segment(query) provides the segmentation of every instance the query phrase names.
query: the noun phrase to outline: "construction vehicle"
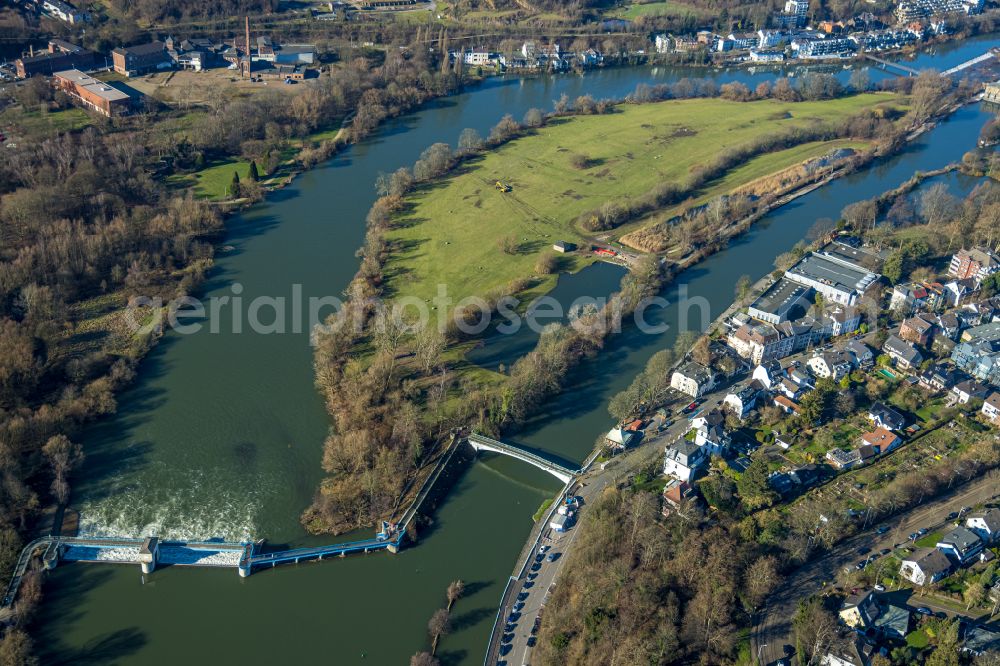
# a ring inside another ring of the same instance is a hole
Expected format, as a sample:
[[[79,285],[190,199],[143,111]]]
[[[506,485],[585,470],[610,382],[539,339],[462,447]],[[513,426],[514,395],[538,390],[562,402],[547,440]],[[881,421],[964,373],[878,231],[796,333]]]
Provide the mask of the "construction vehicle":
[[[512,187],[510,185],[498,180],[495,184],[495,188],[499,191],[504,193],[512,191]]]

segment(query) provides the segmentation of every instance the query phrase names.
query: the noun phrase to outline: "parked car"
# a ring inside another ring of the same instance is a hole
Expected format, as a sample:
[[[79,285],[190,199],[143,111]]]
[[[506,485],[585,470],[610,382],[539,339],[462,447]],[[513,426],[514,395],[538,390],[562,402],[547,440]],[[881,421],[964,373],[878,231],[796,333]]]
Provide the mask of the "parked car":
[[[917,532],[918,536],[923,536],[929,533],[929,529],[927,528],[920,528]]]
[[[921,535],[915,532],[909,535],[908,539],[911,541],[914,541]]]
[[[880,551],[879,550],[879,554],[883,556],[887,555],[891,553],[891,549],[887,548],[885,548]]]
[[[544,553],[548,551],[550,549],[550,545],[542,545],[539,550],[540,553]]]
[[[950,512],[946,518],[946,521],[950,521],[955,519],[959,516],[958,512]]]
[[[549,562],[553,562],[557,559],[559,554],[554,552],[553,553],[549,553],[546,559]]]
[[[876,591],[881,592],[885,592],[886,588],[882,585],[880,584],[876,584],[873,589]]]
[[[890,526],[880,526],[876,531],[877,534],[881,535],[886,533],[890,530]]]
[[[918,614],[926,615],[928,616],[933,615],[933,613],[930,608],[924,607],[919,607],[915,609]]]
[[[862,570],[867,566],[868,562],[868,560],[864,560],[858,563],[857,563],[855,568],[858,570]]]
[[[859,548],[858,547],[857,553],[860,555],[864,555],[870,552],[870,548],[863,546]]]

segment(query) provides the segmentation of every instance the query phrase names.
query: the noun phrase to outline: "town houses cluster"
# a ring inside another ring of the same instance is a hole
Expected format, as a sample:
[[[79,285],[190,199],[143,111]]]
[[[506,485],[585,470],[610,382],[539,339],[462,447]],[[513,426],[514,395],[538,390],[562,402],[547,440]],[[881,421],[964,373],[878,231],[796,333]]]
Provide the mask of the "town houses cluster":
[[[867,11],[847,20],[824,20],[809,26],[809,0],[787,0],[782,11],[774,16],[774,27],[753,32],[733,32],[721,34],[705,29],[692,35],[657,34],[653,37],[655,51],[660,54],[689,52],[699,50],[734,56],[752,62],[781,62],[788,58],[803,59],[851,58],[862,52],[896,50],[946,32],[949,27],[948,19],[957,15],[981,14],[984,0],[904,0],[896,6],[896,25],[887,25]]]
[[[946,395],[949,404],[962,405],[980,401],[982,419],[1000,426],[1000,296],[980,297],[985,282],[1000,272],[1000,259],[990,248],[964,248],[953,255],[946,275],[927,283],[901,283],[890,289],[878,271],[886,254],[861,245],[850,236],[841,236],[804,255],[749,304],[726,321],[727,332],[711,343],[713,364],[707,365],[688,358],[671,372],[670,387],[696,401],[723,386],[729,387],[718,409],[693,419],[691,432],[666,447],[663,473],[681,481],[690,481],[718,454],[739,468],[744,451],[729,450],[730,439],[721,430],[727,413],[744,422],[754,410],[772,404],[791,416],[802,414],[801,402],[820,380],[841,381],[853,372],[874,373],[915,386],[929,393]],[[833,473],[865,465],[903,445],[911,422],[894,407],[877,401],[866,410],[870,427],[852,444],[827,451],[824,463]],[[878,333],[867,333],[865,319],[874,320],[886,307],[898,323],[881,335],[884,341],[877,347]],[[774,482],[779,493],[804,484],[793,475],[775,475]],[[814,468],[806,474],[812,481]]]

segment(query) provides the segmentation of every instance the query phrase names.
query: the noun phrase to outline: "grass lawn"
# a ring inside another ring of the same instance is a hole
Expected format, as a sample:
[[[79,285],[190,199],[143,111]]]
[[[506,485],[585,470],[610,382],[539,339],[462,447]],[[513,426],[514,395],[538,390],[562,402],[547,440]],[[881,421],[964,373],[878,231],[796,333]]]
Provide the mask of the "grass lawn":
[[[238,172],[242,181],[248,178],[249,162],[241,159],[232,159],[223,162],[217,163],[192,174],[170,176],[169,182],[174,185],[181,186],[190,186],[194,188],[196,196],[204,198],[221,199],[228,197],[228,189],[232,181],[234,171]]]
[[[932,548],[936,546],[939,541],[941,536],[941,532],[937,531],[928,534],[921,538],[916,540],[915,545],[922,548]]]
[[[711,15],[711,12],[701,8],[673,0],[662,0],[662,1],[642,3],[633,3],[626,8],[612,13],[615,17],[633,20],[642,16],[657,16],[668,15],[681,17],[686,16],[702,17]]]
[[[73,107],[63,110],[49,112],[33,111],[21,114],[20,111],[0,114],[0,128],[9,124],[15,124],[19,133],[23,133],[27,137],[49,136],[54,133],[77,131],[95,122],[83,109]],[[16,134],[11,138],[16,138]]]
[[[530,277],[538,257],[558,239],[584,244],[588,238],[575,225],[576,217],[610,200],[640,196],[662,181],[685,183],[692,168],[715,159],[720,152],[762,136],[818,121],[833,121],[873,106],[899,104],[901,98],[886,94],[868,94],[820,102],[788,103],[771,100],[743,103],[714,99],[677,100],[651,104],[619,106],[615,114],[558,119],[535,134],[526,136],[475,159],[447,178],[418,188],[407,197],[407,208],[388,238],[398,244],[386,268],[389,289],[399,295],[412,295],[425,300],[435,296],[438,284],[447,284],[452,298],[479,295],[515,279]],[[722,179],[726,188],[736,187],[773,169],[779,169],[831,148],[819,143],[750,161]],[[513,234],[521,245],[515,255],[504,255],[496,248],[499,238]],[[571,162],[576,153],[588,157],[591,166],[576,169]],[[493,188],[497,179],[509,183],[514,189],[502,195]],[[567,257],[569,270],[579,269],[589,260]],[[539,289],[551,288],[555,278],[543,278]]]
[[[921,629],[909,633],[906,637],[906,642],[908,646],[917,650],[922,650],[929,646],[930,641],[929,637],[925,631]]]

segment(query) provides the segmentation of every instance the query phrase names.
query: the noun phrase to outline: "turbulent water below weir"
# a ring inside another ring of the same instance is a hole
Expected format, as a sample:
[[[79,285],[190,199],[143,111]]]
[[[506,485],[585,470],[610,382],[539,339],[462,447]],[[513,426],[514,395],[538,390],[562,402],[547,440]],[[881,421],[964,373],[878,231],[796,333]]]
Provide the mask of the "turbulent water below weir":
[[[512,459],[484,458],[461,472],[420,543],[398,555],[379,554],[282,568],[239,579],[234,571],[170,567],[141,578],[137,567],[70,564],[51,573],[36,633],[45,660],[132,664],[329,661],[335,663],[402,663],[427,645],[425,622],[442,603],[448,581],[464,578],[468,594],[453,609],[454,631],[442,641],[440,657],[448,664],[480,662],[500,595],[539,504],[559,486],[557,480]],[[169,334],[141,365],[139,382],[120,395],[118,414],[89,428],[84,438],[88,460],[73,489],[85,533],[194,539],[266,538],[271,544],[308,545],[330,541],[306,536],[297,520],[321,480],[320,454],[329,423],[314,385],[308,335],[235,333],[225,327],[221,333]],[[206,287],[206,296],[290,296],[300,289],[303,297],[339,295],[354,273],[376,175],[412,163],[425,147],[440,140],[454,144],[462,128],[472,127],[484,134],[506,112],[518,117],[531,107],[549,109],[559,96],[621,97],[640,84],[703,76],[754,83],[775,77],[775,72],[658,68],[611,69],[586,75],[495,80],[386,124],[376,135],[299,178],[229,224],[226,243],[234,249],[220,254]],[[717,314],[729,304],[739,275],[759,277],[821,217],[834,217],[845,204],[894,187],[918,170],[930,170],[956,160],[973,145],[988,114],[973,106],[964,108],[896,156],[799,199],[772,214],[721,253],[680,276],[690,294],[704,296]],[[609,422],[606,408],[609,397],[625,386],[655,351],[671,344],[676,331],[654,337],[626,331],[605,349],[599,361],[581,366],[566,392],[517,439],[570,459],[582,459]],[[1000,43],[993,37],[939,50],[918,60],[920,67],[949,68]],[[583,281],[596,297],[615,290],[620,275],[614,271],[588,271],[564,278],[565,293],[577,293]]]

